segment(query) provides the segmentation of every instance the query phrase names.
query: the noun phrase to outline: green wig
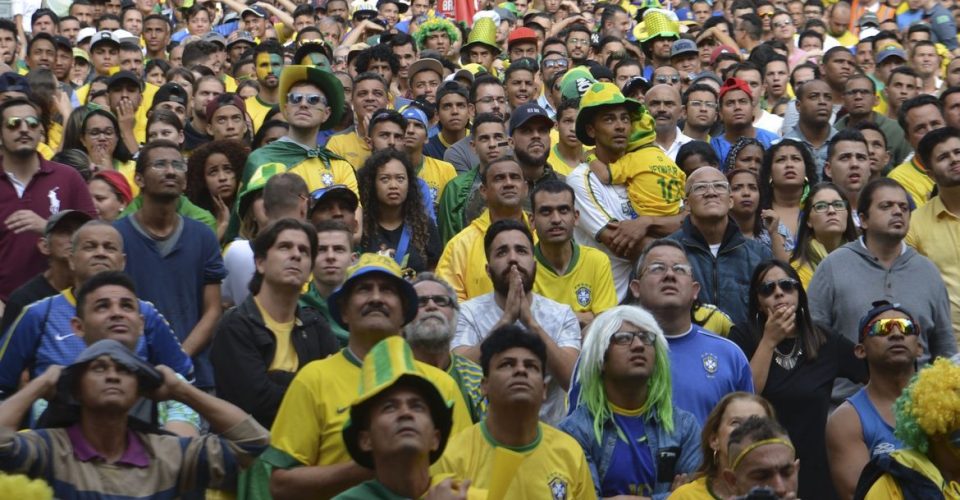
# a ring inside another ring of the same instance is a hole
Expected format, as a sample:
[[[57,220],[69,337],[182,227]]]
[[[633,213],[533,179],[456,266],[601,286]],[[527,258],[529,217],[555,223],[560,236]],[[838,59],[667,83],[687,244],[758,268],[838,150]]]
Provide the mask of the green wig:
[[[417,44],[418,50],[423,50],[425,40],[430,33],[438,30],[446,32],[452,43],[456,43],[459,39],[459,31],[454,24],[445,18],[437,17],[431,17],[419,26],[417,30],[412,35]]]
[[[896,420],[895,436],[907,447],[926,455],[929,448],[929,436],[949,433],[960,428],[960,354],[951,360],[941,358],[915,375],[895,403],[894,409]]]
[[[669,348],[662,331],[651,314],[639,306],[629,305],[614,307],[597,316],[591,323],[585,335],[577,376],[581,386],[578,403],[585,406],[593,417],[594,430],[597,441],[601,442],[604,423],[613,416],[613,410],[606,396],[603,381],[603,368],[612,335],[619,331],[624,323],[629,323],[656,334],[655,347],[656,356],[653,373],[647,382],[648,392],[643,411],[646,420],[655,415],[668,433],[674,430],[671,377],[670,372]],[[620,438],[626,440],[622,431],[618,426],[617,430]]]

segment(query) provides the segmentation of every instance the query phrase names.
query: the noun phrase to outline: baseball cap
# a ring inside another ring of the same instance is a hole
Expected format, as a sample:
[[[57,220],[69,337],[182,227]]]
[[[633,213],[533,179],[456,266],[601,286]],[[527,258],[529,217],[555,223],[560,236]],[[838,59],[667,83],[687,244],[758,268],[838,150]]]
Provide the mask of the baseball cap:
[[[256,42],[251,32],[247,31],[236,31],[231,34],[227,42],[226,47],[228,48],[232,47],[235,43],[247,43],[251,45],[256,45]]]
[[[73,51],[73,45],[66,37],[59,35],[55,35],[51,37],[56,47],[61,48],[67,51]]]
[[[508,48],[518,42],[537,42],[537,36],[535,31],[526,27],[521,27],[516,29],[509,35],[507,43]]]
[[[221,48],[225,48],[227,44],[226,43],[226,38],[221,34],[215,31],[210,31],[205,34],[202,39],[205,41],[214,43],[219,44]]]
[[[636,90],[642,90],[643,94],[650,89],[650,84],[644,77],[637,75],[626,81],[622,89],[622,93],[626,96],[635,94]]]
[[[711,53],[710,58],[710,62],[711,66],[715,63],[716,59],[722,54],[726,54],[728,53],[733,54],[737,54],[737,50],[727,45],[720,45],[714,49]]]
[[[376,4],[377,10],[385,4],[390,3],[394,4],[397,8],[399,13],[404,14],[409,8],[409,4],[406,4],[397,0],[378,0]]]
[[[429,120],[425,112],[418,107],[414,106],[405,106],[401,111],[401,116],[409,121],[411,120],[416,121],[424,125],[424,127],[429,128]]]
[[[120,42],[118,37],[117,37],[112,33],[108,31],[100,31],[92,35],[90,47],[91,52],[97,44],[106,43],[110,43],[115,45],[119,47]]]
[[[89,63],[90,61],[90,57],[88,53],[84,50],[78,47],[72,48],[74,59],[81,59]]]
[[[670,55],[670,59],[682,54],[691,53],[698,54],[699,52],[696,44],[694,41],[686,39],[679,39],[672,44]]]
[[[414,75],[422,71],[428,70],[433,71],[442,77],[443,73],[443,65],[439,60],[431,58],[422,58],[411,64],[408,70],[408,80],[412,79]]]
[[[358,15],[372,15],[376,16],[378,13],[377,5],[370,1],[358,1],[353,3],[351,10],[351,18],[352,16],[355,20]]]
[[[364,253],[359,258],[356,264],[347,269],[347,277],[343,284],[332,294],[327,299],[329,311],[333,320],[344,328],[348,328],[341,315],[340,303],[362,277],[374,273],[384,276],[393,281],[402,300],[403,308],[403,323],[407,324],[416,317],[418,310],[418,296],[412,284],[403,278],[400,266],[395,260],[389,257],[375,253]]]
[[[186,106],[188,102],[189,98],[187,91],[182,86],[175,82],[168,82],[159,88],[155,94],[150,108],[156,107],[159,103],[166,102],[175,102]]]
[[[880,23],[878,17],[875,13],[871,12],[867,12],[862,15],[858,21],[858,27],[863,28],[869,26],[879,27]]]
[[[140,40],[139,36],[134,35],[128,31],[121,29],[116,30],[112,31],[112,35],[119,43],[128,42],[140,45]]]
[[[876,58],[876,64],[880,64],[891,57],[897,57],[905,62],[907,60],[906,53],[901,49],[895,46],[890,45],[886,47],[877,53]]]
[[[583,96],[593,83],[597,81],[587,67],[583,66],[578,66],[567,71],[561,79],[560,87],[563,99],[577,99]]]
[[[338,199],[346,201],[350,210],[356,210],[359,204],[359,200],[356,194],[350,188],[343,184],[334,184],[313,191],[310,196],[311,200],[310,215],[320,204],[320,203],[327,200]]]
[[[93,37],[97,32],[96,28],[91,27],[87,27],[81,29],[78,33],[76,39],[77,44],[83,43],[87,39]]]
[[[85,212],[77,210],[67,209],[69,210],[63,210],[51,216],[48,220],[44,230],[44,236],[48,236],[59,228],[68,228],[67,224],[73,223],[74,230],[86,222],[92,220],[91,216]]]
[[[206,107],[206,116],[208,121],[212,120],[214,112],[219,109],[226,106],[235,106],[246,115],[246,110],[244,100],[234,93],[224,93],[211,100]]]
[[[898,303],[894,303],[884,300],[879,300],[872,303],[872,307],[860,320],[858,326],[858,338],[861,343],[868,332],[866,331],[876,317],[885,312],[893,310],[903,313],[914,322],[914,326],[919,330],[919,326],[910,312]]]
[[[703,82],[705,80],[710,80],[716,82],[717,86],[722,86],[723,83],[719,76],[714,73],[710,71],[705,71],[696,75],[693,79],[691,85]]]
[[[510,134],[512,135],[517,129],[522,127],[528,122],[535,119],[540,119],[547,122],[553,127],[554,122],[544,108],[535,103],[525,103],[514,109],[511,115],[510,122]]]
[[[111,76],[108,81],[107,84],[108,89],[121,82],[126,81],[135,83],[142,91],[142,83],[138,76],[133,72],[123,70],[125,71],[120,71]]]
[[[27,93],[29,89],[28,83],[26,77],[23,76],[11,71],[12,72],[6,72],[0,75],[0,93],[7,92],[16,92]]]
[[[731,77],[726,80],[721,87],[719,93],[719,99],[721,102],[723,98],[729,91],[738,90],[744,91],[752,100],[752,93],[749,85],[743,80]]]
[[[251,14],[257,17],[262,18],[267,18],[267,14],[265,10],[259,6],[255,5],[253,6],[249,6],[241,11],[241,19],[247,15],[247,14]]]

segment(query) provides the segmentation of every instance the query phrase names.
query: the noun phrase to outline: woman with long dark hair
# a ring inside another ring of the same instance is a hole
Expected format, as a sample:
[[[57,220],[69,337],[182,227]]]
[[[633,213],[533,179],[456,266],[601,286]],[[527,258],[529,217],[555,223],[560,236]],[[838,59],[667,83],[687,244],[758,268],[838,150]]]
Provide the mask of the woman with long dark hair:
[[[748,323],[747,328],[732,332],[730,339],[739,345],[750,360],[756,392],[771,402],[796,447],[802,466],[800,472],[800,498],[835,499],[828,465],[825,443],[825,426],[830,407],[832,387],[836,378],[841,377],[857,382],[865,382],[867,375],[865,363],[854,356],[854,345],[843,336],[822,331],[812,322],[807,297],[796,272],[788,263],[771,259],[757,266],[750,281]]]
[[[358,185],[360,189],[360,200],[363,207],[363,235],[360,243],[364,252],[378,252],[391,255],[403,268],[409,268],[416,272],[433,271],[442,251],[442,245],[437,227],[424,210],[421,191],[418,186],[416,173],[406,154],[392,150],[384,150],[373,154],[358,172]]]
[[[760,209],[759,180],[755,173],[747,169],[735,169],[727,172],[726,176],[730,186],[733,205],[729,213],[736,223],[745,238],[762,240],[765,235],[769,238],[761,220]]]
[[[131,188],[134,198],[140,191],[134,180],[135,166],[131,154],[121,139],[120,132],[120,125],[116,117],[106,108],[96,104],[88,104],[74,110],[68,119],[63,138],[62,150],[79,149],[87,153],[91,161],[91,171],[116,170],[123,174]]]
[[[210,212],[216,217],[218,238],[222,241],[228,227],[244,166],[248,155],[246,145],[238,141],[223,140],[221,141],[212,141],[196,149],[188,160],[186,196],[196,205]]]
[[[803,203],[795,247],[789,263],[797,272],[804,289],[808,286],[819,263],[831,252],[844,244],[857,239],[858,235],[852,216],[852,212],[839,187],[833,183],[823,182],[814,186]]]
[[[770,245],[775,257],[785,261],[793,251],[800,218],[801,205],[810,187],[818,182],[815,162],[812,155],[803,143],[792,139],[783,139],[766,150],[759,175],[760,189],[761,216],[765,226],[770,234]]]

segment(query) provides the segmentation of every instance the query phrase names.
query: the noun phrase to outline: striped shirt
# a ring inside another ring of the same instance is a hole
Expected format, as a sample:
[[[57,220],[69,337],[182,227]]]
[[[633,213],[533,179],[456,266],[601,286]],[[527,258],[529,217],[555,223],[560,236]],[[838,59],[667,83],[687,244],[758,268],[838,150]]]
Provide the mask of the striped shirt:
[[[487,408],[487,401],[479,386],[483,376],[481,367],[469,359],[457,354],[451,353],[451,362],[447,370],[448,375],[456,382],[469,408],[471,419],[475,424],[486,416]]]

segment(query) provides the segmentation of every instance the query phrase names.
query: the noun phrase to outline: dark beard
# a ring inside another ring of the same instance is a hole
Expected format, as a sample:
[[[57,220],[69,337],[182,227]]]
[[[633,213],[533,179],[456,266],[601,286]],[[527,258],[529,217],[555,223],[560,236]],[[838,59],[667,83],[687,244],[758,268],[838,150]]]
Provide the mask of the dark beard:
[[[505,297],[508,295],[510,286],[509,281],[509,270],[505,274],[501,275],[492,274],[491,279],[495,292]],[[531,293],[536,275],[536,267],[534,267],[529,276],[522,270],[519,270],[523,279],[523,284],[524,292],[528,294]]]
[[[535,157],[524,151],[517,149],[514,151],[520,164],[530,166],[542,166],[546,164],[546,161],[549,156],[549,147],[547,147],[542,155],[538,157]]]

